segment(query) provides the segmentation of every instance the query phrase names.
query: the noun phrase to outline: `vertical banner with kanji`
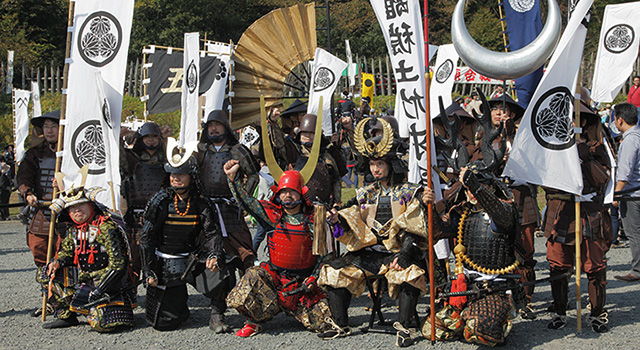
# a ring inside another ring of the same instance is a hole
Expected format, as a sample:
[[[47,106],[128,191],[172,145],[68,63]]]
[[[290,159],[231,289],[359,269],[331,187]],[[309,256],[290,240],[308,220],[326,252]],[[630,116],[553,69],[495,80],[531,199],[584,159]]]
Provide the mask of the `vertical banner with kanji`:
[[[433,135],[427,135],[426,129],[427,117],[427,112],[425,108],[425,50],[423,42],[422,13],[418,0],[371,0],[371,4],[374,10],[386,41],[397,85],[395,115],[398,120],[400,136],[409,138],[410,142],[409,159],[409,182],[426,185],[427,173],[431,167],[427,162],[427,142],[433,143]],[[433,160],[435,160],[435,148],[431,147]],[[438,178],[435,174],[432,179],[437,182]],[[437,189],[440,183],[435,183]]]
[[[199,85],[200,81],[199,76],[200,66],[199,33],[184,33],[184,40],[183,70],[184,74],[182,87],[181,118],[179,140],[179,144],[182,148],[187,142],[197,141],[197,134],[198,130],[200,109],[199,98]]]
[[[74,24],[72,28],[72,41],[70,49],[68,80],[67,95],[67,103],[65,113],[66,124],[64,138],[61,170],[65,175],[65,188],[80,184],[79,169],[88,164],[89,171],[85,186],[90,187],[99,186],[106,190],[99,193],[96,200],[113,209],[118,209],[119,202],[116,198],[114,208],[107,171],[107,163],[111,158],[105,145],[102,129],[102,118],[109,118],[105,121],[110,124],[114,139],[119,141],[119,136],[126,68],[134,6],[134,0],[109,1],[105,0],[75,0]],[[96,72],[100,72],[102,77],[105,100],[102,104],[97,103],[98,89],[95,77]],[[113,193],[120,194],[119,177],[113,180]],[[104,109],[106,103],[108,111]]]

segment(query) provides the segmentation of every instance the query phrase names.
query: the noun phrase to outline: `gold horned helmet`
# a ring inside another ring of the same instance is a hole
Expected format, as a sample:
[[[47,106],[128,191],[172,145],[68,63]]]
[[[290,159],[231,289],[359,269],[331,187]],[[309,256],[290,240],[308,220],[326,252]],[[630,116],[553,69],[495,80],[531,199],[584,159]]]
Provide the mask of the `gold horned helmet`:
[[[265,156],[265,160],[273,178],[279,181],[283,171],[278,164],[275,158],[271,145],[268,133],[267,118],[264,96],[260,96],[261,114],[261,129],[262,143]],[[316,120],[315,135],[308,161],[300,172],[305,185],[308,182],[316,168],[320,151],[322,131],[322,119],[323,115],[322,111],[323,101],[323,97],[320,97],[318,113]]]
[[[106,190],[100,187],[94,187],[86,189],[85,185],[89,169],[89,165],[87,164],[78,171],[82,175],[80,186],[76,187],[74,183],[70,188],[65,190],[60,193],[60,197],[51,202],[50,209],[56,213],[58,213],[63,209],[69,208],[74,205],[89,202],[94,202],[99,192]],[[55,178],[59,188],[63,188],[63,178],[66,176],[60,172],[56,172]]]
[[[355,129],[354,141],[357,151],[366,157],[372,159],[379,159],[384,157],[392,148],[394,140],[394,134],[392,126],[386,121],[381,118],[377,118],[377,122],[381,123],[382,125],[383,134],[381,138],[377,143],[371,140],[366,140],[364,133],[365,126],[373,119],[368,117],[358,123]]]

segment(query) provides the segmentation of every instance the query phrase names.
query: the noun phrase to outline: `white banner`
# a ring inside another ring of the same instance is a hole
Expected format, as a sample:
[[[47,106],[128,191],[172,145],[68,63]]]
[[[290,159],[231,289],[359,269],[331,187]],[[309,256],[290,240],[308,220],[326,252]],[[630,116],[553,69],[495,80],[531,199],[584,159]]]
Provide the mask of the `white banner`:
[[[591,95],[592,99],[597,102],[612,102],[633,71],[633,66],[637,58],[640,39],[640,2],[612,5],[607,5],[605,9],[594,73]]]
[[[356,83],[356,69],[354,69],[353,64],[354,66],[352,53],[351,51],[349,39],[345,40],[346,51],[347,61],[348,66],[347,67],[347,76],[349,80],[349,86],[353,87]]]
[[[29,123],[28,106],[31,92],[29,91],[17,89],[13,89],[13,104],[14,126],[15,156],[16,161],[20,162],[24,156],[25,150],[24,144],[29,133]]]
[[[203,119],[206,120],[210,112],[214,110],[222,110],[225,97],[225,91],[229,77],[230,68],[233,51],[233,47],[229,44],[214,42],[207,42],[207,55],[214,55],[220,59],[220,65],[212,84],[209,90],[205,94],[206,97],[205,108]]]
[[[439,48],[434,72],[430,87],[430,108],[431,118],[434,118],[440,114],[439,109],[438,96],[442,97],[443,103],[445,108],[452,104],[452,99],[451,94],[455,80],[455,74],[457,67],[459,56],[452,43],[446,45],[441,45]]]
[[[199,78],[200,66],[199,33],[184,33],[184,40],[183,70],[184,74],[182,88],[181,113],[181,119],[179,139],[179,146],[183,148],[185,144],[193,141],[197,141],[197,134],[199,127],[199,115],[200,111],[199,96]]]
[[[12,93],[12,89],[14,73],[14,51],[9,49],[7,58],[7,62],[6,83],[7,81],[6,91],[7,95]]]
[[[40,98],[39,83],[37,82],[32,82],[31,85],[31,93],[33,101],[33,111],[32,116],[34,117],[42,115]]]
[[[98,194],[98,200],[106,204],[113,210],[119,211],[120,207],[120,197],[119,192],[115,192],[115,188],[120,188],[119,155],[119,129],[114,131],[111,115],[111,109],[104,90],[105,85],[100,70],[95,73],[95,81],[97,94],[95,100],[96,110],[100,116],[100,127],[104,144],[104,153],[106,172],[106,181],[108,185],[107,190]]]
[[[80,185],[81,177],[77,170],[89,163],[89,172],[85,186],[90,187],[98,186],[107,190],[101,192],[97,200],[109,207],[113,207],[110,197],[111,190],[108,183],[106,149],[101,125],[103,116],[102,109],[97,102],[98,90],[94,73],[100,72],[104,81],[104,93],[111,111],[111,121],[115,139],[119,139],[119,135],[126,68],[134,4],[134,0],[111,1],[105,0],[75,0],[74,25],[71,29],[72,39],[69,63],[66,115],[66,124],[64,136],[64,146],[61,171],[65,174],[65,188]],[[120,194],[119,184],[114,183],[114,193]]]
[[[310,91],[307,113],[318,115],[320,96],[323,96],[323,114],[322,127],[324,135],[330,135],[333,133],[331,113],[331,99],[341,76],[347,65],[347,63],[326,51],[318,47],[315,52]]]
[[[409,154],[409,182],[427,186],[427,174],[431,167],[427,162],[427,141],[431,144],[431,158],[434,163],[436,159],[433,134],[427,135],[426,128],[427,124],[427,112],[425,106],[425,74],[426,70],[424,41],[422,23],[422,16],[419,0],[397,1],[388,1],[370,0],[371,4],[375,12],[385,38],[393,69],[397,87],[395,110],[395,116],[398,120],[400,136],[409,138],[410,145]],[[432,178],[435,188],[440,188],[438,176],[432,171]],[[437,200],[441,195],[440,191],[436,191]]]
[[[575,194],[581,194],[583,186],[582,176],[573,127],[574,97],[587,28],[582,23],[586,16],[593,0],[583,0],[578,3],[544,74],[518,129],[503,175],[526,182],[562,190]]]

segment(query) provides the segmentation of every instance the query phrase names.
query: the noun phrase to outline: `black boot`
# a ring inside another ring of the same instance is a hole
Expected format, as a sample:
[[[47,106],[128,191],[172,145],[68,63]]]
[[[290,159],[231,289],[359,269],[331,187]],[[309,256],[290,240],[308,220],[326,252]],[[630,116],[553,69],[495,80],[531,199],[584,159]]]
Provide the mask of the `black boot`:
[[[399,309],[398,324],[393,324],[397,331],[396,338],[396,345],[399,347],[407,347],[413,344],[415,331],[411,329],[412,324],[416,310],[418,299],[420,294],[420,290],[404,282],[400,287],[400,292],[398,298]]]
[[[326,320],[329,325],[331,325],[331,328],[323,332],[318,334],[318,337],[325,339],[332,339],[346,336],[351,334],[351,330],[348,326],[348,309],[351,299],[351,292],[345,288],[337,288],[327,287],[327,297],[329,306],[333,319]]]
[[[550,282],[553,301],[553,307],[556,314],[552,320],[548,325],[548,329],[559,329],[564,328],[567,324],[566,312],[568,304],[568,277],[566,278],[560,278]],[[560,270],[552,269],[549,276],[553,277],[558,276],[566,273],[566,270]]]
[[[59,318],[51,322],[46,323],[42,325],[43,329],[47,329],[66,328],[78,325],[80,323],[79,322],[75,313],[71,313],[71,316],[65,319],[63,319]]]
[[[232,328],[225,322],[225,318],[224,313],[226,310],[226,305],[224,301],[220,302],[212,299],[212,309],[209,324],[209,328],[217,334],[231,332]]]
[[[588,321],[591,325],[593,330],[598,333],[603,333],[609,331],[608,320],[608,314],[606,310],[603,309],[606,302],[606,269],[595,273],[587,274],[589,282],[588,289],[591,308],[591,315],[588,319]]]
[[[526,319],[530,320],[536,318],[536,315],[531,305],[532,295],[533,294],[535,285],[528,285],[523,287],[526,297],[526,305],[522,308],[521,313],[522,319]],[[521,282],[525,283],[535,281],[536,277],[535,271],[533,267],[525,266],[520,269],[522,276]]]

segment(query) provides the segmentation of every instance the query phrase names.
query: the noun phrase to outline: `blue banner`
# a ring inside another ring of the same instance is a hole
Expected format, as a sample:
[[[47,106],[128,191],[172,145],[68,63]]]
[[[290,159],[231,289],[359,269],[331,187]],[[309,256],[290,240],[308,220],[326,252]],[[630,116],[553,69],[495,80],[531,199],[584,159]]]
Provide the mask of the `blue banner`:
[[[515,51],[527,45],[535,39],[541,31],[543,26],[541,18],[539,0],[503,0],[506,21],[507,23],[507,32],[509,40],[509,51]],[[515,79],[516,91],[519,104],[526,109],[531,98],[541,79],[543,74],[543,67],[526,76]]]

